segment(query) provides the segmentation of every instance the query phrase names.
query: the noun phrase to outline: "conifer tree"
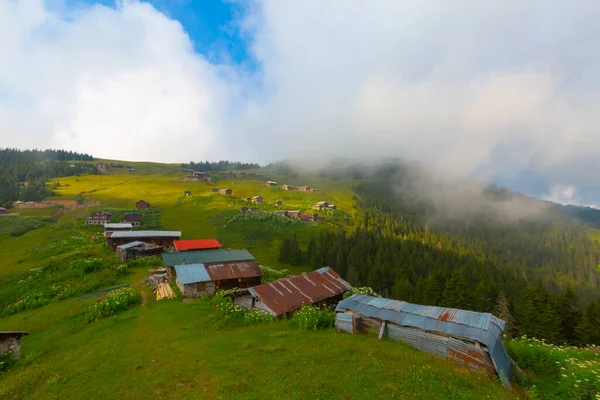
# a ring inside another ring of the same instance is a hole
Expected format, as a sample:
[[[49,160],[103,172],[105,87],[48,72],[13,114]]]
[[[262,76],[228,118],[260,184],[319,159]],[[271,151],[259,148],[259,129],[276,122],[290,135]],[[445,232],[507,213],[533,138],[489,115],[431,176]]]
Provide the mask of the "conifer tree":
[[[296,235],[293,235],[292,239],[289,242],[288,262],[292,265],[299,265],[301,262],[301,253],[302,255],[299,245],[298,240]]]
[[[504,292],[500,292],[495,305],[493,314],[497,317],[505,321],[505,326],[503,336],[509,339],[514,337],[516,332],[515,320],[510,311],[509,302],[508,298],[505,296]]]
[[[576,333],[578,336],[580,344],[584,345],[591,344],[600,345],[600,301],[594,303],[590,303],[584,310],[583,315],[576,329]]]
[[[577,342],[576,332],[575,331],[581,320],[581,313],[577,306],[578,296],[572,289],[569,284],[566,289],[564,294],[558,299],[557,310],[561,323],[561,333],[564,340],[571,344],[576,344]]]
[[[280,263],[284,263],[285,264],[289,263],[290,259],[290,240],[286,238],[285,238],[280,246],[279,257],[278,259]]]

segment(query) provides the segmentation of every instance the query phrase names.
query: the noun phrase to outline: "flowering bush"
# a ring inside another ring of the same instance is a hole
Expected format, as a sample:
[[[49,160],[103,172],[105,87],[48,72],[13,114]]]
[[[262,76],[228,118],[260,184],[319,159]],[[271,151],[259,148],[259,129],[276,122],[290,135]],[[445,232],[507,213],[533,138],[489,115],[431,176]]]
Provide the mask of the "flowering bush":
[[[92,322],[102,318],[110,316],[126,310],[133,305],[141,303],[141,295],[134,289],[130,287],[124,287],[108,294],[106,299],[91,306],[86,314],[85,319],[87,323]]]
[[[231,289],[216,292],[211,301],[218,316],[219,316],[225,320],[234,321],[248,325],[272,322],[273,318],[269,315],[259,310],[247,310],[233,303],[232,299],[228,295],[240,289]]]
[[[347,298],[354,294],[365,295],[376,297],[381,297],[381,295],[377,293],[370,287],[355,287],[350,291],[349,291],[344,294],[344,298]]]
[[[314,331],[322,329],[329,329],[334,326],[335,318],[335,312],[327,309],[320,309],[310,305],[306,305],[292,315],[291,324],[307,330]]]
[[[560,346],[547,343],[543,340],[523,336],[523,337],[505,342],[508,351],[519,366],[527,372],[527,378],[520,378],[523,386],[528,387],[530,396],[535,398],[588,399],[600,399],[600,346],[590,346],[583,348],[571,346]]]
[[[286,269],[279,270],[268,266],[259,265],[259,269],[260,268],[263,274],[262,279],[262,283],[267,283],[286,277],[290,276],[290,272]]]
[[[3,310],[2,314],[7,315],[12,315],[20,312],[26,310],[30,310],[38,308],[48,304],[50,300],[44,293],[40,292],[32,292],[27,294],[20,300],[14,303],[10,304]]]

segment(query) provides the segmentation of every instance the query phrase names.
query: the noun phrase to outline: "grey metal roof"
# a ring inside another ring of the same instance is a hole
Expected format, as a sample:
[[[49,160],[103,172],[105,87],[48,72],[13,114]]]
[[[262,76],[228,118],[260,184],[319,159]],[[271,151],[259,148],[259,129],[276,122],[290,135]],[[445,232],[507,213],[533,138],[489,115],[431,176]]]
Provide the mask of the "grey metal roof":
[[[131,228],[133,228],[133,225],[130,223],[109,223],[104,225],[105,230],[108,229]]]
[[[181,237],[181,231],[157,231],[149,230],[147,231],[116,231],[111,235],[111,239],[118,238],[138,238],[161,237],[177,237],[177,238]]]
[[[390,322],[398,325],[419,328],[425,331],[442,333],[451,336],[474,340],[484,344],[488,347],[490,355],[499,376],[506,383],[510,373],[510,362],[508,356],[501,340],[501,335],[505,326],[504,321],[488,313],[481,313],[470,311],[439,307],[418,305],[396,300],[355,294],[339,303],[336,308],[337,312],[351,311],[364,316]]]
[[[212,281],[204,265],[202,264],[188,264],[186,265],[179,265],[175,266],[176,273],[178,281],[182,284],[186,284],[202,282],[207,282]]]
[[[139,246],[141,245],[145,245],[147,243],[139,241],[135,241],[133,242],[132,242],[118,246],[117,247],[117,248],[126,249]]]
[[[172,266],[184,264],[219,263],[237,261],[251,261],[256,259],[247,250],[239,249],[218,249],[214,250],[191,251],[179,252],[163,253],[162,256],[165,266]]]

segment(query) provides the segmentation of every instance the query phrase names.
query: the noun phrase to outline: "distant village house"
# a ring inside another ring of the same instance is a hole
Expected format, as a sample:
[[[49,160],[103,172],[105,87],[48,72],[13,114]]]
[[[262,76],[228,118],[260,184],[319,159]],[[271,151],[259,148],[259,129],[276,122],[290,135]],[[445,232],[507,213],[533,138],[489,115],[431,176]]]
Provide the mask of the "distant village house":
[[[8,210],[6,208],[0,207],[0,215],[5,214],[9,213],[8,212]]]
[[[108,172],[109,168],[108,164],[104,163],[99,163],[96,165],[96,169],[98,174],[102,174]]]
[[[282,187],[281,188],[288,191],[292,191],[296,190],[295,186],[284,184],[280,186]]]
[[[301,186],[296,189],[299,191],[308,192],[312,189],[308,186]]]
[[[261,204],[265,201],[264,200],[262,196],[258,195],[251,198],[251,201],[252,203]]]
[[[239,208],[239,211],[242,213],[247,213],[249,211],[248,207],[244,207],[246,206]]]
[[[191,196],[192,192],[191,194],[191,191],[184,191],[183,194],[185,196]]]
[[[326,201],[321,201],[314,205],[312,208],[318,210],[325,210],[327,209],[332,210],[336,210],[336,206],[335,205],[331,205]]]
[[[140,214],[131,212],[131,213],[126,214],[122,217],[120,222],[123,223],[130,223],[133,227],[137,227],[141,226],[141,220],[142,218]]]
[[[232,190],[228,188],[224,189],[219,190],[220,195],[221,194],[228,195],[232,195]]]
[[[266,186],[271,187],[277,186],[277,182],[271,181],[266,181]]]
[[[215,193],[219,193],[220,189],[215,187],[216,188],[212,188],[212,192]]]
[[[279,207],[281,207],[283,204],[284,203],[280,200],[277,201],[276,200],[274,204]]]
[[[151,207],[150,203],[149,203],[144,200],[141,200],[136,203],[136,209],[147,209]]]
[[[110,223],[111,218],[113,214],[103,211],[98,211],[94,212],[85,218],[85,224],[88,225],[95,225],[99,224],[104,225]]]

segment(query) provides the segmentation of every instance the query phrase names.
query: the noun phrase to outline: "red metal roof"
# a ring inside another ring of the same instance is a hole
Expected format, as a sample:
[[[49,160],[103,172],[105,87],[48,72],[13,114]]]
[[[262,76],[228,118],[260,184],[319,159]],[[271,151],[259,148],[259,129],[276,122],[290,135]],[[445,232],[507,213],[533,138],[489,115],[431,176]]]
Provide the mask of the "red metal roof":
[[[338,296],[351,289],[351,286],[345,281],[334,271],[330,268],[326,267],[306,274],[280,279],[273,282],[249,288],[250,293],[255,297],[259,298],[270,313],[274,316],[279,316],[292,311],[300,309],[303,305],[317,303],[331,297]]]
[[[235,279],[242,278],[260,277],[263,275],[258,265],[253,261],[233,261],[235,262],[221,263],[204,263],[204,266],[208,274],[212,281]]]
[[[198,250],[202,250],[217,249],[222,248],[222,245],[215,239],[198,239],[194,240],[174,240],[174,246],[177,251]]]

